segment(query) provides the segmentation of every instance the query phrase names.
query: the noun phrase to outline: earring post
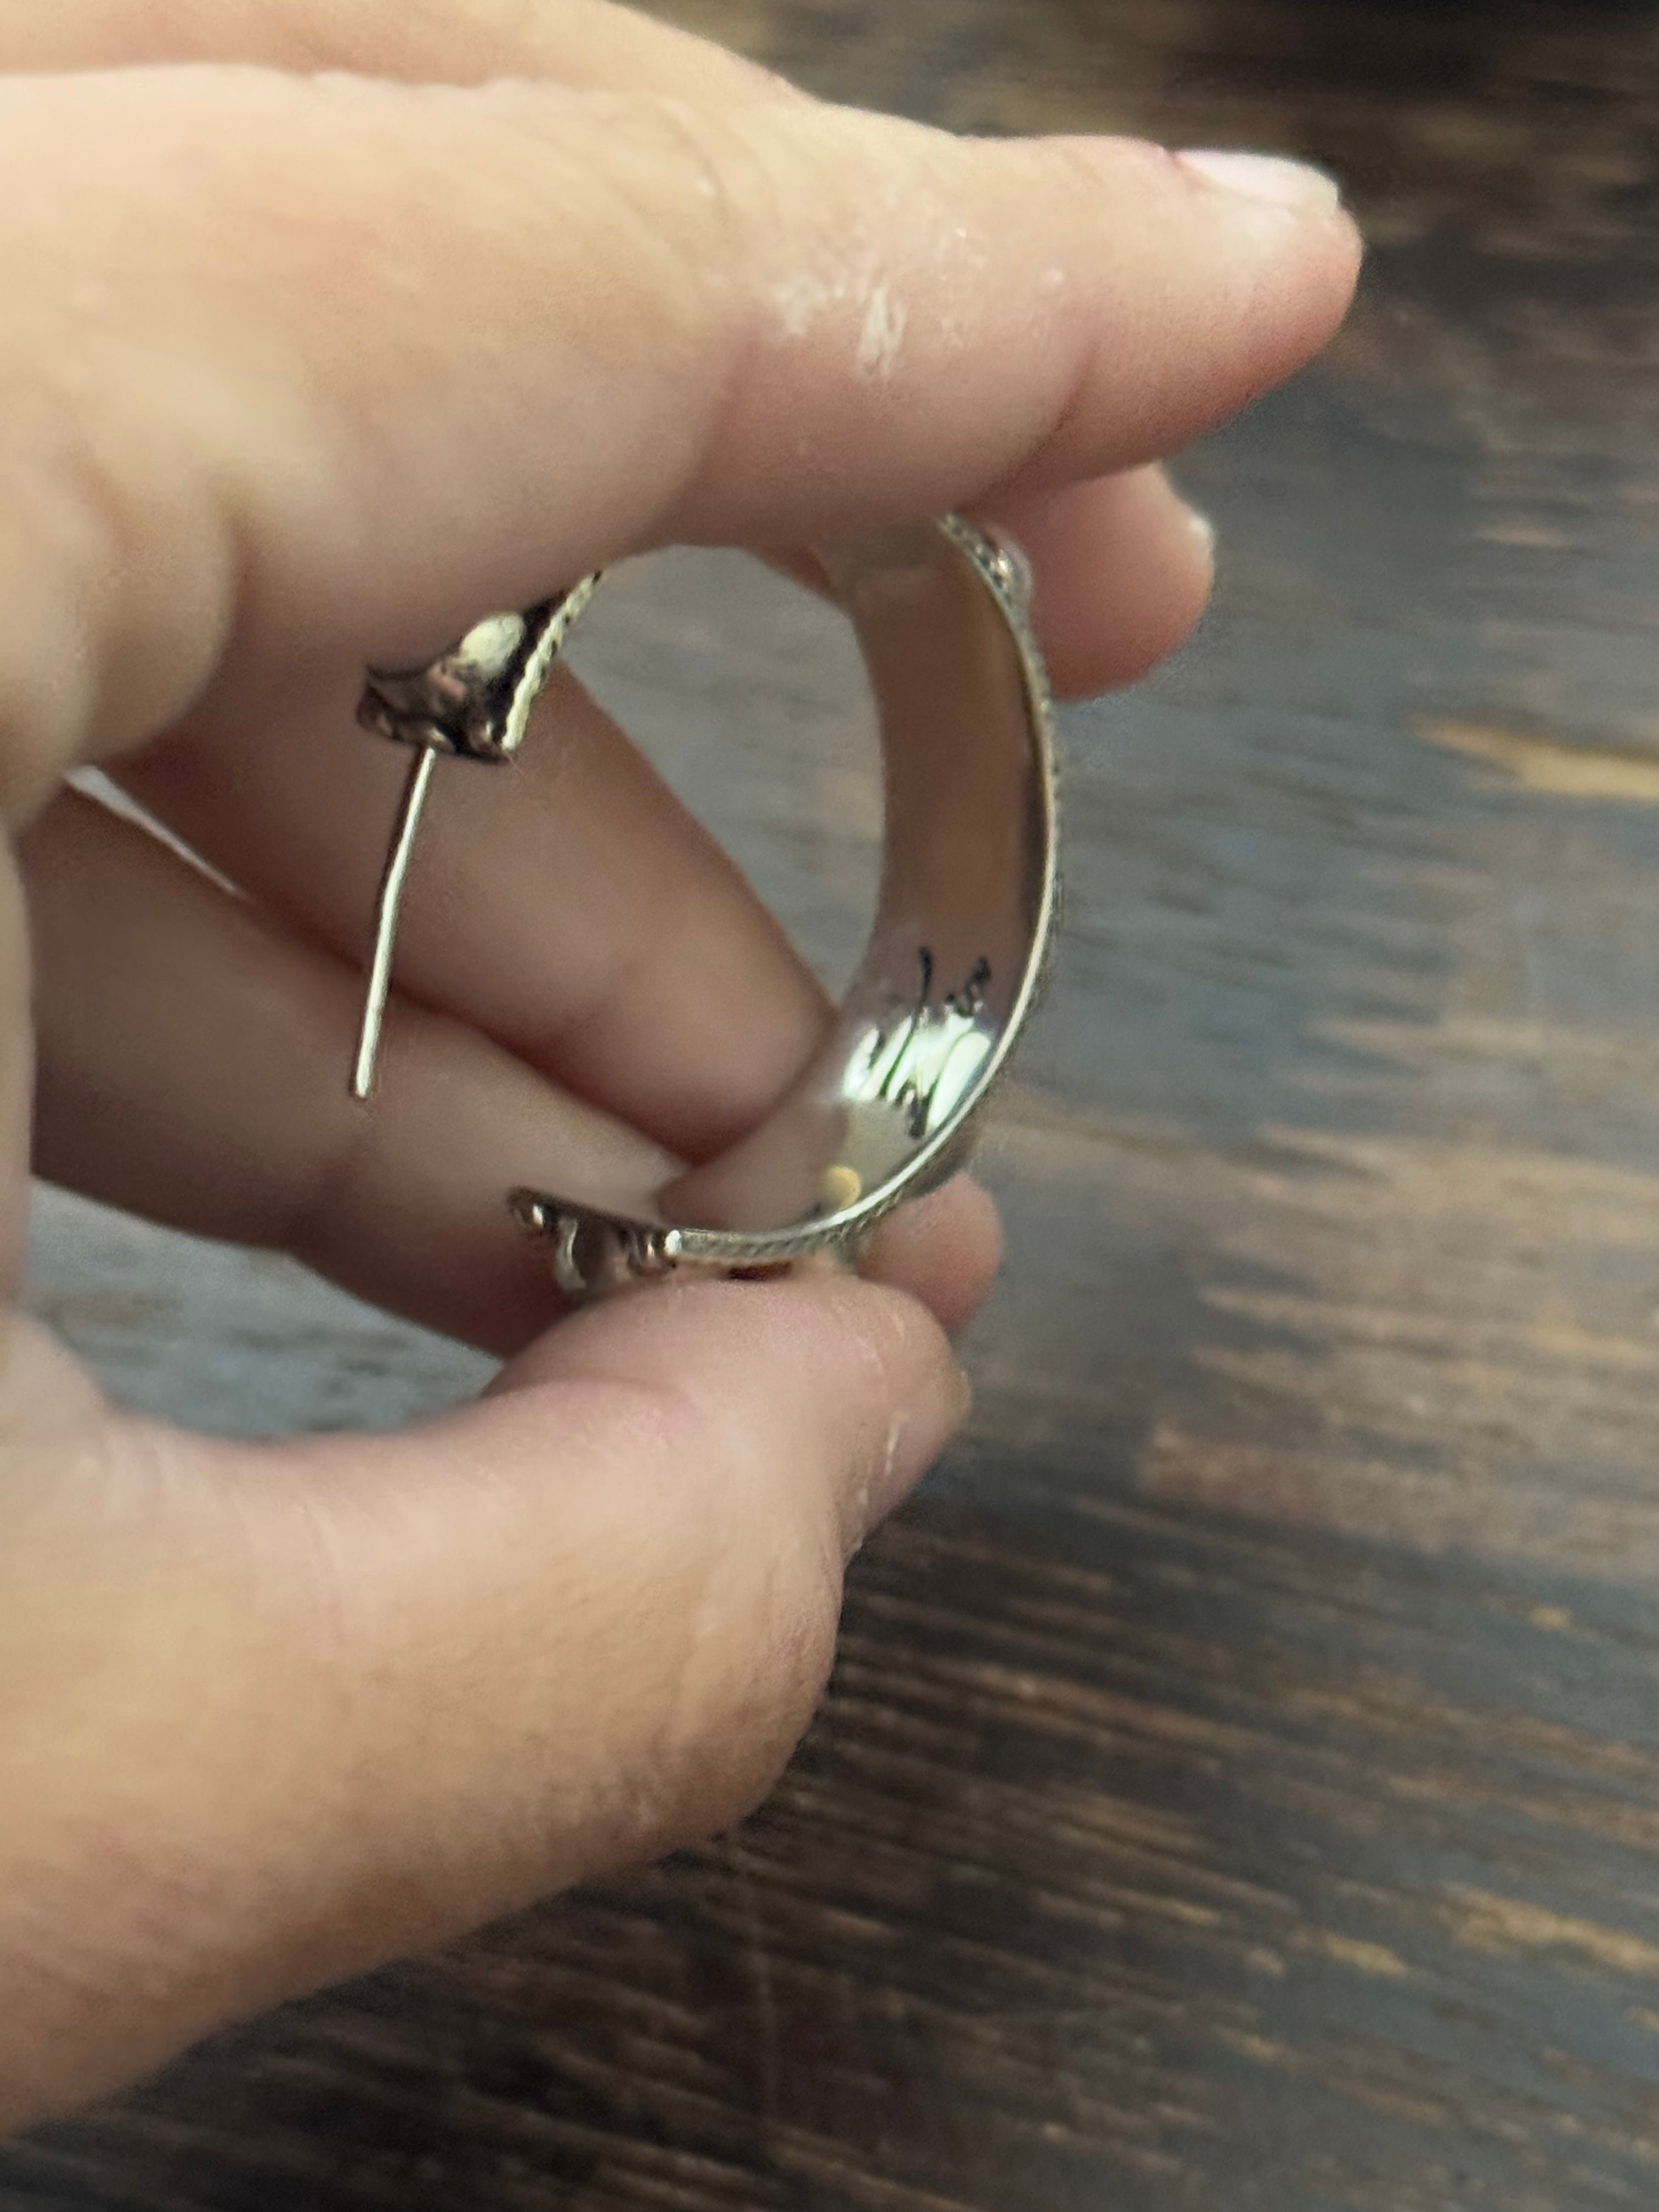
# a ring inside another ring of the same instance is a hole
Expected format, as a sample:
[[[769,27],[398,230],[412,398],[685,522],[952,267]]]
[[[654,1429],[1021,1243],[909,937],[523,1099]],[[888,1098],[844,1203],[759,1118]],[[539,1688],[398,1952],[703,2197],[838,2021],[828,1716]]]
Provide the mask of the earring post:
[[[358,1047],[350,1087],[353,1097],[364,1102],[372,1095],[391,985],[393,951],[399,915],[413,850],[438,750],[428,744],[420,747],[406,779],[380,884],[373,955],[368,977]]]

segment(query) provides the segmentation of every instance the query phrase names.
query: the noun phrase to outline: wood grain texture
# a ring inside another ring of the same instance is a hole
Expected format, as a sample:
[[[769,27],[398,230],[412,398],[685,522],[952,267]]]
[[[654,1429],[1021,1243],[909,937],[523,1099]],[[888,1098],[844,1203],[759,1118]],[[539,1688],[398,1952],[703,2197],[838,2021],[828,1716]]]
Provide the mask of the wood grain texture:
[[[1012,1244],[1006,1285],[974,1347],[981,1397],[972,1437],[859,1565],[829,1707],[774,1801],[733,1838],[229,2036],[135,2096],[0,2154],[0,2212],[1608,2212],[1659,2202],[1659,709],[1654,705],[1659,592],[1659,30],[1650,8],[1265,0],[684,0],[672,10],[831,91],[975,127],[1112,126],[1312,153],[1352,184],[1376,246],[1362,310],[1326,365],[1189,459],[1185,480],[1221,530],[1219,602],[1195,645],[1146,690],[1069,720],[1070,907],[1059,979],[990,1153]],[[641,571],[590,665],[819,957],[843,963],[868,895],[873,820],[866,732],[845,705],[843,647],[810,607],[692,562]],[[467,1364],[262,1263],[203,1255],[56,1202],[39,1237],[39,1302],[145,1402],[257,1426],[386,1418],[466,1385]]]

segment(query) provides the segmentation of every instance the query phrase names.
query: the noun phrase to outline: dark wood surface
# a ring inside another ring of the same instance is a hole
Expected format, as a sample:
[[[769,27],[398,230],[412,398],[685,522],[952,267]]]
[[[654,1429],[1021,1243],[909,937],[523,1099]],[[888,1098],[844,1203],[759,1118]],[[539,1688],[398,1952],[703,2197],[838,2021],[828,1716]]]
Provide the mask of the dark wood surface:
[[[1609,2212],[1659,2203],[1659,59],[1653,9],[1273,0],[690,0],[675,11],[838,94],[980,128],[1122,125],[1183,143],[1276,145],[1323,157],[1349,182],[1376,243],[1361,311],[1326,365],[1191,458],[1185,480],[1220,525],[1219,601],[1194,646],[1145,691],[1071,718],[1069,916],[1059,980],[991,1153],[1012,1254],[974,1353],[981,1395],[972,1438],[858,1565],[830,1705],[773,1802],[732,1838],[232,2035],[136,2095],[0,2154],[3,2212]],[[817,950],[843,952],[868,878],[871,792],[815,617],[769,599],[718,645],[727,577],[671,563],[595,646],[599,677],[646,720],[672,670],[676,712],[657,747]],[[159,1401],[188,1406],[162,1247],[120,1247],[132,1311],[100,1305],[67,1229],[41,1251],[42,1304]],[[307,1293],[262,1288],[263,1356],[339,1376],[340,1341],[303,1349]],[[425,1354],[384,1332],[366,1367],[401,1387]]]

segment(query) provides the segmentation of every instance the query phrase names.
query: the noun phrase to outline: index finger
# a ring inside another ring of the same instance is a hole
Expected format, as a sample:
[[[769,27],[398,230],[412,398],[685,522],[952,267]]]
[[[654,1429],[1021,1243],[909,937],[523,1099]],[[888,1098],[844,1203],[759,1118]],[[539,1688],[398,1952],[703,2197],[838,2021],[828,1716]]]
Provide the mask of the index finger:
[[[614,0],[545,0],[528,9],[514,0],[414,0],[390,12],[377,0],[80,0],[71,11],[42,10],[31,0],[0,0],[0,70],[82,70],[148,63],[240,63],[289,70],[337,70],[416,82],[482,85],[503,76],[532,77],[570,87],[722,103],[807,97],[797,86],[750,59]],[[1034,618],[1057,695],[1069,699],[1133,680],[1178,645],[1200,612],[1210,580],[1209,547],[1156,468],[1029,498],[987,519],[1018,538],[1038,583]]]
[[[362,660],[415,661],[493,606],[524,604],[619,552],[668,539],[781,542],[860,530],[1018,486],[1096,476],[1176,447],[1302,362],[1339,319],[1352,283],[1356,239],[1325,179],[1284,164],[1205,164],[1124,141],[967,143],[901,122],[790,101],[720,110],[515,83],[460,91],[193,68],[34,80],[0,94],[0,237],[24,312],[0,334],[0,797],[14,818],[35,805],[67,760],[134,744],[214,684],[222,702],[335,684],[346,702]]]
[[[719,101],[753,96],[805,96],[770,71],[705,40],[611,0],[548,0],[527,9],[518,0],[406,0],[393,12],[380,0],[173,0],[162,9],[153,0],[77,0],[72,9],[41,9],[34,0],[0,0],[0,70],[50,71],[189,61],[248,64],[294,70],[342,70],[416,82],[483,85],[502,76],[534,76],[570,86],[621,87]]]

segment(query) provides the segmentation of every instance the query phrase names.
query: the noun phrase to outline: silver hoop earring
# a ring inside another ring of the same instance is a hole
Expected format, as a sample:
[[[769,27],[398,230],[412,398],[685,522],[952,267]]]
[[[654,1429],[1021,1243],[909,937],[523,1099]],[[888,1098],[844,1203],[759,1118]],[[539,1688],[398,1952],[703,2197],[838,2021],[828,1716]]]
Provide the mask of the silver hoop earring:
[[[507,1202],[529,1232],[545,1242],[560,1287],[578,1300],[673,1276],[769,1273],[821,1253],[855,1264],[872,1230],[895,1207],[942,1184],[966,1159],[976,1120],[1010,1058],[1040,991],[1054,930],[1059,890],[1054,750],[1050,691],[1031,627],[1030,571],[1018,550],[952,515],[818,555],[861,645],[879,713],[885,793],[885,845],[878,913],[864,959],[826,1042],[764,1121],[729,1151],[623,1211],[599,1210],[543,1190],[514,1190]],[[369,1097],[391,980],[393,940],[410,854],[438,757],[507,763],[522,745],[536,699],[600,579],[591,575],[563,596],[479,623],[451,651],[415,672],[370,671],[358,714],[366,727],[416,749],[382,879],[354,1094]]]

